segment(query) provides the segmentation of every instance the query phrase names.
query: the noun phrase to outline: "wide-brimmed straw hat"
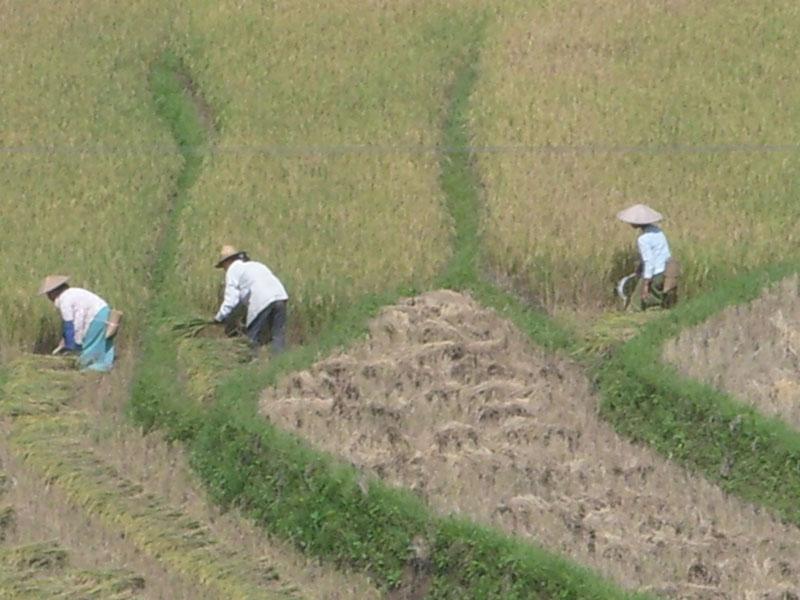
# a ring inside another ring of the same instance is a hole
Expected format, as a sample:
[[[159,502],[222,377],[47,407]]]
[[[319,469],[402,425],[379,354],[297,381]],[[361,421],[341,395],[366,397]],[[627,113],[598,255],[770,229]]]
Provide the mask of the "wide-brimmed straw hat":
[[[223,245],[220,253],[220,257],[218,261],[215,265],[215,268],[221,268],[224,262],[229,259],[233,257],[242,253],[242,251],[231,245]]]
[[[56,289],[67,283],[69,280],[69,276],[57,275],[49,275],[43,279],[43,280],[36,295],[43,295]]]
[[[649,225],[663,220],[663,215],[644,204],[636,204],[625,209],[617,213],[617,218],[623,222],[634,225]]]

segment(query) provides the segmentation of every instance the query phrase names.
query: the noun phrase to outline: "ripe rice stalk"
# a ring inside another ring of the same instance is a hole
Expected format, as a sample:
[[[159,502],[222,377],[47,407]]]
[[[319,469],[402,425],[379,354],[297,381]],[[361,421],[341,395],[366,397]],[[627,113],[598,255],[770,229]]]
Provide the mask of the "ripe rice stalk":
[[[64,567],[67,561],[67,552],[54,541],[49,541],[8,548],[0,547],[0,563],[3,567],[21,571],[26,570],[34,571],[58,569]]]
[[[170,329],[177,337],[188,338],[196,337],[202,333],[214,324],[211,320],[198,317],[192,317],[192,318],[176,321],[171,325]]]
[[[362,3],[350,0],[324,6],[305,0],[288,5],[261,6],[204,1],[191,3],[177,21],[181,56],[211,104],[217,108],[221,131],[217,152],[190,191],[189,209],[179,228],[180,245],[176,271],[181,274],[177,295],[185,305],[206,315],[215,311],[221,274],[210,267],[220,244],[227,241],[246,249],[252,258],[266,262],[288,286],[294,319],[313,326],[336,316],[338,308],[366,293],[429,282],[448,258],[452,225],[446,213],[439,178],[438,156],[430,149],[440,144],[440,125],[455,58],[463,47],[458,22],[472,20],[471,6],[410,0],[365,11]],[[269,40],[270,52],[264,52],[261,40]]]
[[[171,11],[156,2],[139,0],[126,4],[122,11],[117,3],[106,0],[92,3],[90,11],[84,1],[53,4],[36,0],[2,4],[4,68],[0,74],[0,108],[4,121],[0,142],[4,150],[0,171],[4,186],[3,214],[5,247],[0,272],[3,281],[15,283],[0,290],[0,308],[5,324],[0,335],[0,346],[30,349],[54,346],[59,329],[55,310],[47,300],[33,296],[40,280],[48,273],[70,274],[73,284],[91,289],[128,313],[131,328],[140,324],[149,276],[150,252],[165,215],[180,160],[171,136],[151,108],[148,78],[151,57],[161,45]]]
[[[75,393],[78,373],[75,369],[77,363],[73,357],[54,357],[38,355],[20,355],[9,366],[9,381],[4,385],[2,397],[0,397],[0,414],[11,416],[57,412],[68,403]]]
[[[652,309],[645,312],[607,312],[592,320],[590,324],[583,326],[579,332],[580,342],[575,351],[575,356],[582,357],[601,356],[606,354],[614,348],[635,336],[647,322],[659,317],[664,311],[657,309]]]
[[[58,576],[35,577],[30,571],[11,571],[0,566],[0,596],[22,600],[60,599],[77,598],[88,600],[127,600],[140,597],[144,586],[144,579],[126,570],[93,570],[89,571],[69,570]]]

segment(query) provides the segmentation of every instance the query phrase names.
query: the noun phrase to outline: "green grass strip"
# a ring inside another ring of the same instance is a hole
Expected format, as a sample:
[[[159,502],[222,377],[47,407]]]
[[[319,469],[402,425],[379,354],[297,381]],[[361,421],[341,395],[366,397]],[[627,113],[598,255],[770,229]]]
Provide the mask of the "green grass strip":
[[[764,287],[800,270],[795,263],[774,266],[724,282],[711,292],[685,303],[646,327],[641,334],[623,346],[613,358],[598,369],[602,395],[602,413],[624,435],[650,445],[669,458],[699,472],[728,492],[771,509],[790,522],[800,526],[800,433],[779,420],[767,417],[729,395],[679,375],[674,367],[662,363],[661,354],[664,343],[684,329],[700,323],[727,306],[751,301],[760,295]]]
[[[479,191],[480,187],[470,149],[472,145],[467,116],[470,98],[478,74],[476,68],[480,51],[480,41],[483,36],[483,22],[477,28],[466,48],[463,65],[451,89],[451,103],[443,126],[445,152],[440,163],[440,183],[446,197],[447,207],[454,223],[453,256],[437,283],[441,287],[471,292],[480,303],[493,308],[532,338],[538,345],[551,350],[572,348],[573,341],[570,335],[543,312],[530,309],[520,298],[493,285],[483,273],[482,243],[480,233],[480,222],[484,210]]]
[[[134,419],[147,430],[160,426],[165,428],[173,439],[188,439],[199,426],[202,415],[194,406],[181,400],[186,396],[178,378],[177,352],[174,338],[164,332],[165,325],[174,315],[173,307],[177,304],[168,291],[167,278],[173,271],[178,246],[177,227],[183,209],[187,202],[189,190],[201,172],[207,137],[197,110],[185,87],[185,70],[176,55],[167,50],[153,66],[150,81],[156,111],[170,127],[185,164],[177,177],[170,216],[163,232],[155,264],[152,283],[152,300],[147,312],[149,320],[144,332],[141,353],[134,379],[131,406]]]

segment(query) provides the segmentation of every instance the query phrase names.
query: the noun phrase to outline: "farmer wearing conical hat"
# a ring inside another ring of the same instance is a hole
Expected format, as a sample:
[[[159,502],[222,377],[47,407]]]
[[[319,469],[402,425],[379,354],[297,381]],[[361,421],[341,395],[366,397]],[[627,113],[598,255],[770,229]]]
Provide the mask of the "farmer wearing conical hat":
[[[636,204],[619,212],[616,218],[639,230],[637,245],[640,257],[640,264],[637,270],[640,282],[640,306],[642,310],[654,306],[672,307],[677,300],[677,288],[679,272],[678,263],[672,256],[667,238],[661,228],[655,224],[664,219],[660,213],[643,204]]]
[[[214,320],[219,323],[223,323],[240,304],[247,305],[246,330],[251,346],[255,349],[271,340],[271,349],[273,353],[279,353],[284,350],[288,294],[280,281],[266,265],[250,260],[247,254],[229,245],[224,245],[215,268],[225,269],[225,285],[224,298]]]
[[[46,295],[54,304],[61,314],[62,322],[62,340],[52,353],[75,352],[79,354],[79,362],[81,369],[102,372],[111,370],[115,357],[114,334],[109,335],[109,325],[112,312],[106,301],[86,289],[69,287],[69,277],[58,275],[50,275],[43,280],[37,295]]]

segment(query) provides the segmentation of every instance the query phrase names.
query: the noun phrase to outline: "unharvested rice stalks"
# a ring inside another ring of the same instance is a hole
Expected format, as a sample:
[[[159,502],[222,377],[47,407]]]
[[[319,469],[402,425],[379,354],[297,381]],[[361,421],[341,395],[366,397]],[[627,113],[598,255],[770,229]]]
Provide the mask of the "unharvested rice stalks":
[[[264,394],[261,407],[266,418],[392,484],[411,488],[440,513],[456,513],[525,537],[600,570],[626,586],[674,598],[776,599],[800,592],[800,532],[749,506],[725,496],[717,487],[674,466],[653,453],[620,438],[596,415],[596,399],[578,367],[531,348],[514,326],[459,293],[438,290],[385,309],[371,325],[369,341],[347,353],[336,355],[287,378]]]
[[[748,305],[730,307],[700,325],[686,331],[665,346],[664,358],[686,375],[729,393],[752,405],[764,414],[779,417],[796,428],[800,428],[800,294],[797,276],[793,276],[765,291],[762,296]]]

